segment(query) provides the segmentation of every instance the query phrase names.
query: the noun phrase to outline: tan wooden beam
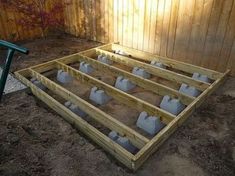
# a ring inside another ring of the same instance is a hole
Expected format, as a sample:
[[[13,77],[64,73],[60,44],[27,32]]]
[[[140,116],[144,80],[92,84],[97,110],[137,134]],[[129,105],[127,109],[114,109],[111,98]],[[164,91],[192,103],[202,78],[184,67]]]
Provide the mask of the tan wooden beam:
[[[151,104],[133,96],[122,91],[99,80],[81,72],[69,66],[64,64],[61,62],[57,61],[57,68],[67,72],[72,76],[76,78],[81,81],[91,85],[91,86],[95,86],[103,90],[110,96],[119,101],[120,101],[128,106],[138,110],[141,111],[145,111],[149,114],[152,115],[157,116],[166,124],[173,120],[176,116],[168,112],[163,110],[158,107]]]
[[[188,85],[193,86],[202,91],[203,91],[210,86],[210,84],[197,80],[191,78],[187,76],[174,72],[164,69],[159,68],[133,59],[123,56],[116,54],[115,54],[111,52],[96,48],[97,53],[99,54],[103,54],[109,57],[109,59],[113,60],[114,61],[130,67],[139,67],[144,69],[151,74],[171,81],[176,82],[180,84],[184,83]]]
[[[222,77],[221,77],[211,84],[211,86],[195,99],[193,103],[186,108],[172,121],[162,130],[147,144],[136,154],[134,158],[135,162],[134,169],[138,169],[149,156],[158,149],[163,142],[167,139],[168,139],[171,134],[185,121],[206,98],[216,89],[224,82],[229,73],[229,70],[224,73]]]
[[[62,97],[67,100],[70,101],[97,121],[106,127],[119,133],[120,135],[127,136],[134,145],[139,148],[142,148],[149,140],[132,129],[120,122],[104,112],[99,109],[71,92],[42,75],[31,69],[28,70],[32,73],[30,74],[42,83],[42,84],[48,88],[53,92],[54,92]]]
[[[45,92],[43,91],[33,84],[18,72],[15,73],[15,74],[17,78],[23,82],[26,85],[31,88],[32,91],[34,95],[44,102],[51,108],[61,115],[65,120],[72,124],[77,128],[82,131],[85,135],[89,137],[99,145],[103,147],[104,149],[110,153],[121,162],[129,168],[132,169],[133,164],[132,163],[132,159],[134,155],[130,153],[123,148],[115,142],[110,139],[105,135],[89,124],[84,120],[80,117],[75,114],[56,100]]]
[[[205,68],[197,66],[187,63],[181,62],[176,60],[150,53],[141,51],[126,47],[116,44],[112,44],[112,50],[120,50],[124,51],[128,53],[133,57],[140,59],[144,61],[148,61],[151,62],[152,60],[160,62],[171,68],[177,69],[188,73],[192,74],[195,72],[205,75],[206,75],[211,79],[215,80],[221,77],[223,74],[219,72]]]
[[[179,98],[181,102],[185,104],[185,105],[189,105],[195,98],[184,94],[177,91],[173,89],[158,83],[153,82],[153,81],[142,78],[126,71],[113,66],[102,63],[94,59],[92,59],[83,55],[78,55],[78,56],[69,62],[69,63],[73,63],[77,61],[84,61],[87,63],[91,64],[93,68],[97,69],[99,71],[104,73],[109,74],[116,76],[122,76],[129,79],[130,80],[137,85],[145,89],[153,92],[159,95],[165,96],[163,95],[169,95],[173,98]],[[59,61],[65,63],[69,64],[68,63],[67,58],[62,60]]]

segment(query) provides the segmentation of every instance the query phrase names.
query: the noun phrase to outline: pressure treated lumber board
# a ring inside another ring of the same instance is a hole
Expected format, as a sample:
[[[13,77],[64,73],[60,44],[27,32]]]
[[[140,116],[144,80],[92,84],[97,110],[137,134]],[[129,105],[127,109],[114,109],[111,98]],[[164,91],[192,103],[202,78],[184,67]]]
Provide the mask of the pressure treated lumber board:
[[[157,150],[160,146],[194,111],[225,79],[229,73],[229,70],[223,73],[180,62],[174,62],[174,60],[167,58],[163,58],[159,59],[159,57],[148,53],[142,52],[115,44],[109,44],[60,58],[15,72],[16,77],[31,89],[34,95],[44,102],[62,116],[66,120],[70,123],[75,124],[76,127],[102,147],[127,167],[133,170],[137,170],[147,159],[151,154]],[[80,81],[85,84],[103,89],[109,95],[128,106],[141,111],[145,111],[152,115],[160,116],[160,120],[167,125],[163,129],[150,139],[149,139],[101,110],[55,82],[44,76],[52,71],[61,69]],[[90,64],[93,68],[102,73],[116,76],[124,76],[140,87],[146,90],[151,91],[161,96],[168,95],[174,98],[178,98],[181,102],[187,106],[180,114],[176,116],[164,110],[130,94],[130,93],[121,91],[113,86],[82,72],[71,66],[71,64],[76,64],[83,61]],[[36,86],[28,79],[33,77],[38,80],[51,91],[66,100],[71,102],[79,107],[95,120],[110,130],[117,131],[120,135],[128,138],[134,146],[136,146],[139,150],[136,154],[132,154],[113,141],[93,126],[80,117],[75,114],[47,93]],[[168,87],[157,82],[139,77],[129,72],[111,65],[104,64],[93,58],[100,53],[104,54],[110,59],[121,64],[127,65],[131,67],[139,66],[148,72],[169,80],[175,83],[186,83],[203,91],[197,98],[188,96],[174,89]],[[211,83],[206,83],[192,79],[191,77],[186,75],[165,69],[156,68],[147,63],[156,58],[161,62],[172,68],[191,74],[197,72],[206,75],[214,81]],[[130,58],[125,56],[121,56],[113,53],[116,49],[130,53],[134,57]]]

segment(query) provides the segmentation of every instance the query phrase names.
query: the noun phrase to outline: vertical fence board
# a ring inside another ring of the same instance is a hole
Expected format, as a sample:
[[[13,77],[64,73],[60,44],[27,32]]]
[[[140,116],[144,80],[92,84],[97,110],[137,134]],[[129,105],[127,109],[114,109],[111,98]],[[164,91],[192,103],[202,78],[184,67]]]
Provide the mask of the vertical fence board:
[[[66,6],[65,10],[63,15],[65,19],[65,31],[80,37],[89,39],[105,43],[118,41],[122,44],[126,46],[145,51],[158,54],[187,62],[213,69],[223,71],[227,68],[232,69],[232,74],[235,75],[234,51],[235,49],[235,7],[234,0],[137,0],[63,0],[63,2],[70,2],[70,5]],[[8,40],[21,40],[41,35],[41,30],[37,29],[33,30],[24,28],[18,25],[16,21],[20,18],[23,18],[22,14],[18,14],[10,12],[0,6],[0,38]],[[53,5],[49,3],[47,9]]]

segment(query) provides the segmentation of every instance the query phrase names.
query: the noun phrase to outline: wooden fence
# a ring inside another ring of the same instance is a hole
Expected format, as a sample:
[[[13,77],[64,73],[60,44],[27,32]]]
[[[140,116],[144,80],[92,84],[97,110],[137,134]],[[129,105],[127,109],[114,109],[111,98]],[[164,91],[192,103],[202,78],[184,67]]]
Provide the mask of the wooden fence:
[[[64,14],[65,20],[65,30],[69,33],[73,34],[77,36],[105,43],[109,42],[118,41],[123,45],[137,49],[142,50],[183,61],[220,71],[223,71],[229,67],[232,71],[232,75],[235,75],[235,0],[70,0],[70,5],[66,7]],[[0,25],[4,19],[1,18]],[[0,35],[3,33],[0,28]]]

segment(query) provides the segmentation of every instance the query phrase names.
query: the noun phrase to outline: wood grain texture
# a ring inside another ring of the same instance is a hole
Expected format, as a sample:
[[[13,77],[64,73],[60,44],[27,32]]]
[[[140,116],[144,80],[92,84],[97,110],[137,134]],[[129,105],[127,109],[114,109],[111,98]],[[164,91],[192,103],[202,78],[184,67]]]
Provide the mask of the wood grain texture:
[[[85,38],[105,43],[112,42],[118,42],[122,45],[182,61],[196,65],[224,72],[227,69],[231,69],[231,74],[235,75],[234,64],[235,18],[235,0],[142,0],[71,0],[71,4],[67,6],[63,14],[65,19],[65,31],[79,37]],[[21,16],[17,14],[11,13],[0,6],[0,38],[10,40],[20,40],[34,37],[40,35],[41,30],[28,30],[16,25],[16,20]],[[69,0],[62,0],[67,2]]]
[[[235,20],[235,13],[234,0],[152,0],[107,0],[100,0],[100,15],[92,16],[96,21],[101,20],[101,26],[97,24],[93,32],[96,36],[94,37],[97,41],[106,43],[111,42],[118,42],[122,45],[136,49],[141,50],[185,62],[224,72],[227,69],[231,69],[231,74],[234,75],[234,62]],[[89,11],[84,13],[89,16]],[[97,30],[98,26],[101,29]]]

